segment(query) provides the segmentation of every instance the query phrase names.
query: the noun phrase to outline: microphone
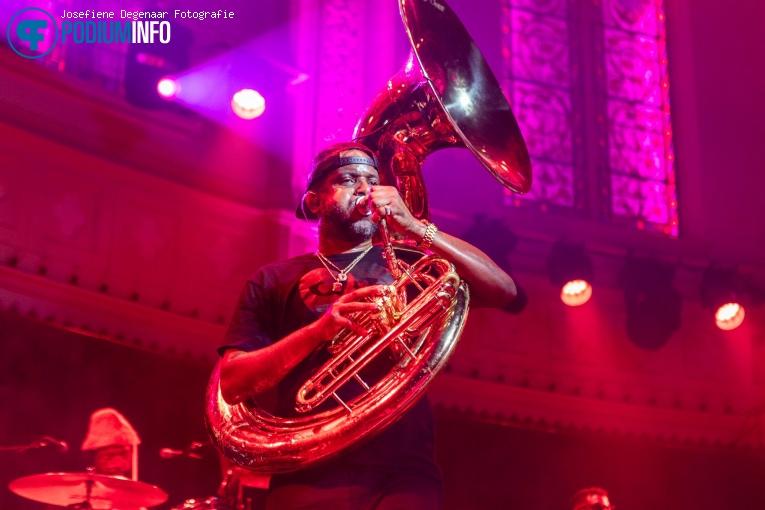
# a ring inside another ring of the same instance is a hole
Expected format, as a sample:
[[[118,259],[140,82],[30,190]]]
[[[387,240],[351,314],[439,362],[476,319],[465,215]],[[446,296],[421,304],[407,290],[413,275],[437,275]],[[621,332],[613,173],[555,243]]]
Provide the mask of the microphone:
[[[37,446],[40,447],[51,446],[55,446],[56,450],[62,453],[69,451],[69,444],[65,441],[56,439],[50,436],[43,436],[38,442]]]
[[[184,450],[180,450],[169,448],[161,448],[159,454],[162,459],[169,459],[182,456],[197,459],[202,459],[203,455],[195,452],[199,449],[207,446],[211,443],[193,442]]]
[[[168,448],[162,448],[159,453],[161,458],[168,459],[184,455],[184,451]]]

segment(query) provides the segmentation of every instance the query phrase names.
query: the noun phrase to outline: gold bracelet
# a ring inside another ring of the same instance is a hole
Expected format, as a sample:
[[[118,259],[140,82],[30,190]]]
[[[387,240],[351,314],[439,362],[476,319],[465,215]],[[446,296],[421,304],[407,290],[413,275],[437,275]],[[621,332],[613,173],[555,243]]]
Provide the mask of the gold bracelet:
[[[417,248],[424,251],[429,249],[433,242],[438,231],[438,229],[435,224],[431,223],[426,220],[422,220],[426,225],[425,233],[422,239],[418,245]]]

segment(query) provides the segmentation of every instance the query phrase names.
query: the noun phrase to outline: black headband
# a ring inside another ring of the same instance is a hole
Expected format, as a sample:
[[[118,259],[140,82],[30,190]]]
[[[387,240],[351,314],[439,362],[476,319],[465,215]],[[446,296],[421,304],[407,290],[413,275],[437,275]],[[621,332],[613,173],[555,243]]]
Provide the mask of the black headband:
[[[338,144],[319,154],[314,161],[314,166],[309,176],[307,183],[306,191],[297,208],[296,213],[296,217],[300,219],[317,219],[316,215],[307,209],[305,202],[306,195],[308,191],[314,189],[331,171],[344,166],[357,164],[369,166],[379,171],[379,165],[376,157],[370,149],[358,143],[346,143],[342,144]],[[363,152],[365,156],[353,156],[341,157],[338,155],[351,150]]]
[[[377,170],[377,163],[373,160],[367,157],[359,156],[351,156],[349,157],[340,157],[335,165],[333,165],[330,169],[338,168],[346,165],[353,164],[362,164],[374,167]]]
[[[370,158],[362,156],[351,156],[347,157],[339,157],[336,159],[327,161],[318,167],[311,177],[308,187],[310,190],[316,182],[321,180],[331,171],[344,166],[354,164],[361,164],[371,166],[377,170],[378,166],[376,161]]]

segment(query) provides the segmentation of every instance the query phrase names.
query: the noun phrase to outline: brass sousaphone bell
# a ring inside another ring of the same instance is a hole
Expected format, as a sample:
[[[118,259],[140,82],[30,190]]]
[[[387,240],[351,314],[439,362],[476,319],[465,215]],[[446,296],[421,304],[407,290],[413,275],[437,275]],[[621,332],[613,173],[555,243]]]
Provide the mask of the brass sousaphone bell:
[[[382,171],[393,177],[411,212],[420,219],[428,219],[429,215],[425,186],[421,174],[421,167],[426,157],[436,150],[452,147],[467,147],[502,185],[518,193],[526,193],[531,187],[532,174],[529,156],[524,140],[510,106],[498,82],[478,48],[458,18],[445,2],[438,0],[400,0],[400,11],[412,49],[407,63],[385,86],[359,121],[353,136],[358,141],[377,151]]]
[[[389,295],[381,300],[382,314],[357,314],[352,318],[372,333],[364,336],[342,330],[330,344],[332,358],[306,381],[296,397],[296,410],[305,414],[295,417],[276,417],[252,402],[231,405],[223,400],[220,390],[220,365],[214,370],[208,387],[206,420],[213,443],[232,462],[257,472],[272,473],[295,471],[329,459],[385,430],[417,402],[451,355],[461,334],[469,308],[469,291],[447,260],[434,256],[424,257],[409,267],[389,255],[393,251],[387,244],[388,261],[396,281],[389,286]],[[517,193],[527,192],[531,184],[531,168],[528,153],[516,120],[497,81],[471,37],[448,5],[440,0],[399,0],[401,13],[413,51],[403,69],[390,80],[357,125],[354,137],[378,153],[384,179],[393,179],[415,217],[428,218],[427,195],[421,173],[422,162],[432,151],[449,147],[467,147],[502,184]],[[335,389],[344,384],[365,384],[358,376],[359,370],[377,356],[394,353],[401,357],[389,373],[359,396],[328,411],[311,414],[326,398],[337,398]]]

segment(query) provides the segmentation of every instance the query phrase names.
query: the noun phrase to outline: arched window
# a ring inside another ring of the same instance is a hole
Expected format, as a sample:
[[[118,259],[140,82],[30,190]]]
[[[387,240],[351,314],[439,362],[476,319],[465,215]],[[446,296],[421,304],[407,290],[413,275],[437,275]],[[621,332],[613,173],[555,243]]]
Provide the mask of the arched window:
[[[518,206],[528,206],[677,236],[678,223],[665,33],[665,18],[662,0],[602,0],[594,2],[571,0],[503,0],[503,86],[522,127],[533,160],[535,181],[531,193],[522,197],[508,194],[507,201]]]

